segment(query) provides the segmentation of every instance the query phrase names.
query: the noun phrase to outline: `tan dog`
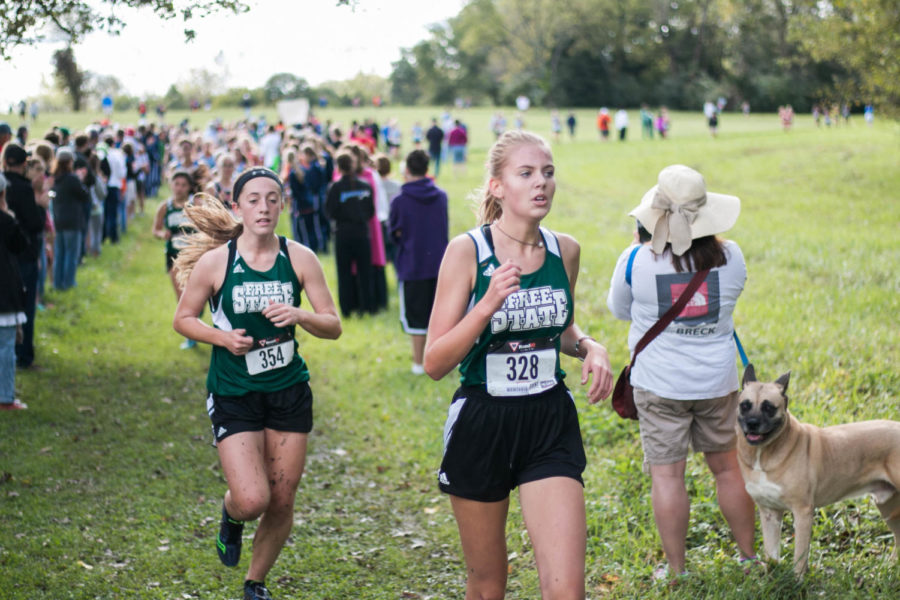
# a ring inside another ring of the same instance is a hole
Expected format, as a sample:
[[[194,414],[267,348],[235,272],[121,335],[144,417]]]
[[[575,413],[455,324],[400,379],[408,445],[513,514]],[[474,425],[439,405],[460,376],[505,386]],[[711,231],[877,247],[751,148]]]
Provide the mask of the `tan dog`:
[[[872,494],[881,514],[894,534],[896,544],[892,555],[896,560],[900,541],[900,421],[876,420],[821,428],[801,423],[788,412],[787,390],[790,371],[771,383],[757,382],[752,365],[745,370],[738,411],[738,456],[747,491],[759,507],[765,552],[772,559],[779,560],[781,526],[784,512],[788,510],[793,514],[795,538],[794,571],[799,576],[807,571],[814,509],[850,497]]]

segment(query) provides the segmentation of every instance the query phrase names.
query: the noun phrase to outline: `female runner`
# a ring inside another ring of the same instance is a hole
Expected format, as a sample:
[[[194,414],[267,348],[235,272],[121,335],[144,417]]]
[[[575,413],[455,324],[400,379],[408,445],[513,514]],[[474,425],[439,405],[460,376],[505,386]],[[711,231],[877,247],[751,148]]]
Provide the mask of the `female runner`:
[[[308,435],[312,426],[312,396],[307,365],[298,353],[294,334],[296,325],[317,338],[336,339],[341,333],[341,324],[320,264],[313,252],[274,233],[283,205],[283,184],[272,170],[259,167],[246,170],[235,182],[233,192],[239,222],[218,201],[187,207],[188,215],[200,232],[175,262],[180,281],[187,281],[175,315],[174,328],[181,334],[213,346],[207,385],[209,392],[207,403],[223,472],[228,483],[216,545],[220,560],[228,567],[239,563],[243,523],[260,517],[244,587],[244,600],[270,600],[264,581],[291,531],[295,493],[304,468]],[[215,328],[204,324],[199,318],[205,302],[210,301]],[[300,309],[300,290],[305,291],[312,310]]]
[[[575,405],[559,363],[559,352],[583,359],[581,384],[593,376],[587,399],[593,404],[610,393],[612,379],[606,349],[581,331],[574,322],[574,290],[579,267],[580,246],[571,236],[553,233],[539,225],[551,207],[556,186],[551,151],[543,139],[526,131],[505,132],[490,149],[479,227],[451,240],[441,265],[425,354],[425,371],[438,380],[460,364],[461,385],[454,396],[444,431],[444,455],[438,477],[440,489],[450,495],[467,567],[467,599],[504,598],[507,573],[505,530],[510,491],[518,485],[525,524],[533,543],[543,598],[584,598],[586,525],[582,478],[585,459]]]
[[[176,277],[176,273],[173,267],[180,250],[186,246],[190,235],[196,231],[184,211],[185,207],[191,200],[194,187],[194,181],[190,173],[184,170],[176,170],[170,180],[170,187],[173,195],[160,205],[156,213],[153,225],[153,233],[155,237],[165,240],[166,270],[171,280],[176,297],[176,302],[180,299],[183,290]],[[186,339],[181,345],[181,349],[189,349],[195,347],[196,343],[193,339]]]

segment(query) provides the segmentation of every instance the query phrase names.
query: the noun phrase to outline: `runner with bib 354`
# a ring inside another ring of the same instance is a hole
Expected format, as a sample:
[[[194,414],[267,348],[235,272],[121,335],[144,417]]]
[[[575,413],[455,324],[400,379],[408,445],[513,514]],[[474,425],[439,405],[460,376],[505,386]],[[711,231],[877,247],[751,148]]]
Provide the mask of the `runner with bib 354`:
[[[217,200],[185,209],[200,233],[193,236],[176,261],[179,279],[187,282],[176,312],[174,328],[185,336],[213,345],[207,384],[209,392],[207,408],[227,485],[216,546],[220,560],[228,567],[239,563],[244,522],[259,518],[244,586],[244,600],[271,600],[264,581],[291,531],[295,493],[304,469],[308,434],[312,427],[312,396],[308,366],[299,353],[294,331],[297,325],[315,337],[335,339],[341,334],[341,325],[319,261],[311,250],[274,233],[283,205],[283,186],[274,171],[253,167],[235,181],[233,193],[240,222]],[[214,328],[207,325],[198,318],[207,300],[211,306]],[[300,309],[301,289],[306,294],[312,310]]]

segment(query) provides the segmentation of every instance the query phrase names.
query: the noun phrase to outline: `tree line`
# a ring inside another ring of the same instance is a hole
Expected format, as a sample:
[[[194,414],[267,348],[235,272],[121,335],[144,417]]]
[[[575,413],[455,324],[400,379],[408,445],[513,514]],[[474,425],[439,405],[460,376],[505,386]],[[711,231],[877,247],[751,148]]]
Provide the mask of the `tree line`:
[[[304,97],[340,105],[371,102],[376,97],[395,104],[450,104],[461,98],[474,104],[508,105],[523,93],[540,106],[636,106],[643,103],[696,110],[704,101],[725,97],[733,108],[746,101],[756,110],[772,110],[785,103],[805,111],[818,102],[874,103],[887,113],[900,112],[900,7],[898,0],[566,0],[470,0],[453,19],[432,26],[428,37],[402,52],[388,79],[361,74],[351,80],[311,86],[297,73],[276,73],[261,88],[225,88],[223,75],[202,69],[171,85],[164,95],[147,99],[129,96],[115,77],[81,72],[72,48],[83,35],[98,27],[115,34],[125,25],[112,11],[115,4],[147,8],[166,20],[180,15],[185,21],[220,10],[240,13],[250,8],[239,0],[187,1],[179,11],[171,3],[154,0],[108,0],[63,2],[59,0],[24,0],[15,11],[0,13],[0,57],[9,60],[9,48],[40,42],[47,27],[63,33],[68,45],[53,56],[56,87],[78,111],[84,99],[109,94],[115,96],[117,108],[128,109],[142,101],[179,109],[208,100],[215,106],[238,106],[248,94],[254,104],[269,104],[283,98]],[[337,5],[364,5],[367,0],[337,0]],[[184,29],[188,40],[194,30]]]
[[[900,3],[892,0],[571,0],[471,0],[454,19],[432,27],[428,38],[405,50],[390,76],[392,100],[404,104],[447,104],[461,97],[476,103],[510,104],[521,93],[544,106],[637,106],[643,103],[695,110],[710,98],[726,97],[734,107],[746,101],[756,110],[772,110],[785,103],[805,111],[818,101],[873,102],[896,107],[900,98],[900,76],[897,58],[900,47]]]

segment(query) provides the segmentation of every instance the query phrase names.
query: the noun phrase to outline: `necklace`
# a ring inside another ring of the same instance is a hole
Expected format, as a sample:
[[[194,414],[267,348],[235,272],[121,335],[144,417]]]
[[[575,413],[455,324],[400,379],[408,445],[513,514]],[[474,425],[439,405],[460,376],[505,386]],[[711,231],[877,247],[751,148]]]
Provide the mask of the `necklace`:
[[[507,237],[523,245],[531,246],[543,249],[544,245],[543,241],[531,242],[520,240],[512,236],[507,233],[499,226],[499,222],[496,222],[492,225],[496,226],[497,230]]]

